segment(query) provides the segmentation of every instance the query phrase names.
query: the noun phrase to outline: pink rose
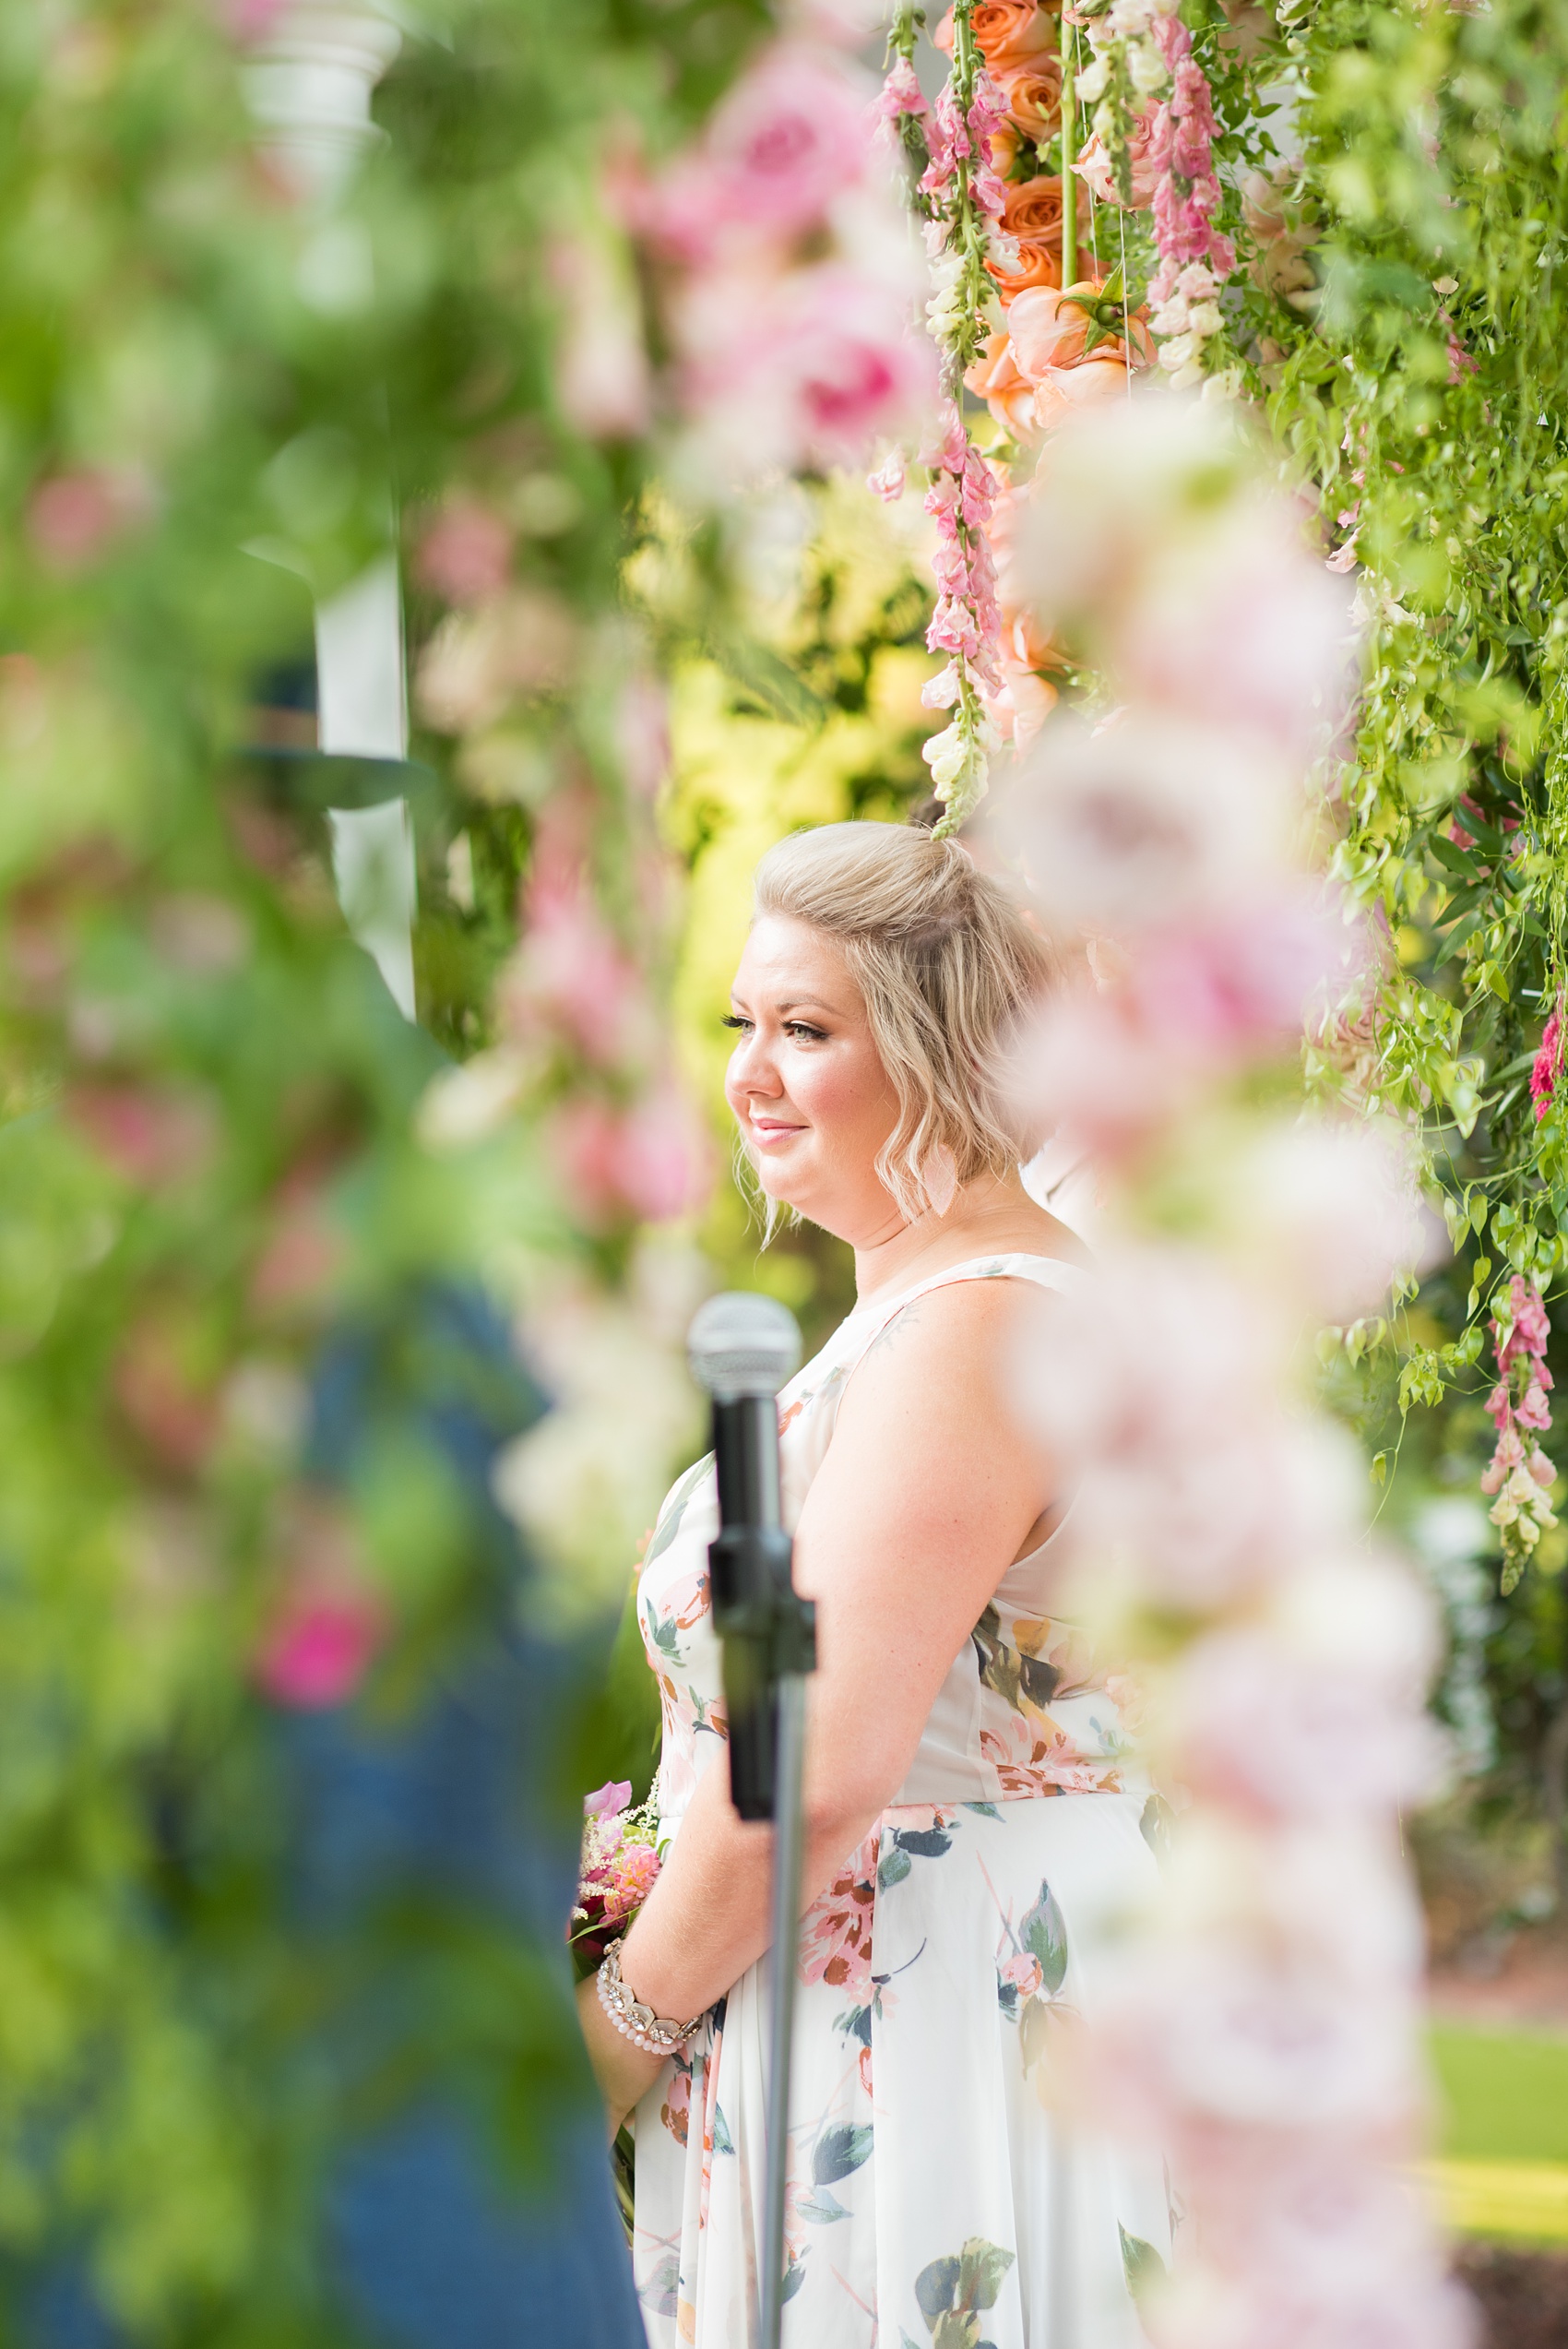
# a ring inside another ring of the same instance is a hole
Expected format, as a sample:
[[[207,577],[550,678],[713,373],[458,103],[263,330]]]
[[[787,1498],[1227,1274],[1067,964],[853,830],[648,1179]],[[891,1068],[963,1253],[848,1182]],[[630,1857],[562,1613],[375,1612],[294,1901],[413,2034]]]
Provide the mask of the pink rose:
[[[1032,1953],[1021,1952],[1006,1957],[998,1966],[999,1981],[1016,1989],[1021,1999],[1032,1997],[1042,1987],[1043,1976],[1039,1961]]]

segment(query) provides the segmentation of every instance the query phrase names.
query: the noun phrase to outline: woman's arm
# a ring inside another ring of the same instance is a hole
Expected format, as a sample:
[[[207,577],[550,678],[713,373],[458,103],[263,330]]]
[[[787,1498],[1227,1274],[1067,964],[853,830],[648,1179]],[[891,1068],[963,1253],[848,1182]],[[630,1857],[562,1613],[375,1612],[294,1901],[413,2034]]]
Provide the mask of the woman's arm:
[[[805,1901],[823,1890],[902,1783],[943,1680],[1049,1497],[1049,1474],[1037,1446],[1020,1428],[1008,1394],[1020,1311],[1036,1301],[1014,1281],[956,1282],[919,1298],[897,1316],[857,1369],[842,1400],[830,1448],[812,1485],[795,1540],[796,1583],[818,1603],[819,1668],[808,1687]],[[622,1950],[623,1975],[635,1995],[665,2018],[683,2020],[709,2007],[767,1947],[771,1829],[740,1822],[730,1803],[727,1756],[719,1756],[703,1776],[665,1867]],[[591,2048],[611,2104],[635,2102],[660,2069],[588,2015]]]

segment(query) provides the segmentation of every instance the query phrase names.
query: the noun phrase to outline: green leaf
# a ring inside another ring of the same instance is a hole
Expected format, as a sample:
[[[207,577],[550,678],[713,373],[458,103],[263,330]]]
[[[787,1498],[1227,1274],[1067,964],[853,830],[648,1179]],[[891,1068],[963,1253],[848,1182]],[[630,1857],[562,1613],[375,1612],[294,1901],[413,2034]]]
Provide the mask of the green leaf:
[[[1166,2263],[1155,2248],[1144,2239],[1129,2234],[1126,2229],[1119,2224],[1119,2229],[1123,2271],[1129,2292],[1134,2300],[1140,2300],[1150,2286],[1164,2283],[1167,2273]]]
[[[1048,1884],[1042,1883],[1038,1899],[1019,1926],[1019,1941],[1039,1962],[1046,1989],[1053,1996],[1061,1987],[1068,1963],[1067,1941],[1064,1923]]]
[[[829,2185],[849,2175],[869,2158],[873,2150],[873,2131],[872,2125],[840,2124],[826,2129],[818,2139],[813,2156],[813,2181],[818,2187]]]
[[[915,2284],[916,2299],[929,2328],[934,2331],[937,2318],[952,2308],[960,2273],[961,2262],[956,2256],[948,2256],[932,2262],[918,2275]]]
[[[906,1878],[912,1872],[912,1860],[907,1853],[895,1844],[883,1854],[879,1862],[877,1878],[879,1888],[885,1890]]]
[[[957,2306],[964,2310],[984,2311],[994,2306],[1006,2275],[1015,2263],[1016,2254],[980,2237],[968,2239],[962,2249],[957,2291]]]

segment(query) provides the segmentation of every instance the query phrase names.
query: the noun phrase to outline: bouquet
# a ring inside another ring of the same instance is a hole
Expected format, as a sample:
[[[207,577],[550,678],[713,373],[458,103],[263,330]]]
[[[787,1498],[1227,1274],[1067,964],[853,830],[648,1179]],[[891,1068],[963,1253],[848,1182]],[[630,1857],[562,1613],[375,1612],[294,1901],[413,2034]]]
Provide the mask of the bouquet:
[[[632,1806],[630,1783],[612,1781],[584,1799],[585,1818],[576,1905],[573,1909],[567,1937],[581,1978],[598,1968],[610,1944],[623,1935],[657,1882],[661,1864],[655,1840],[658,1823],[651,1803]]]

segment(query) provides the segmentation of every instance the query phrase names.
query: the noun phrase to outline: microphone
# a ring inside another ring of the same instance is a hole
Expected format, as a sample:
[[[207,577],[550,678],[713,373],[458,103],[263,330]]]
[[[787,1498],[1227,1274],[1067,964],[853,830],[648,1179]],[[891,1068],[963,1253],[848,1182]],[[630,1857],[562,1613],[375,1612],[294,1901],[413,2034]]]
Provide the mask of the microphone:
[[[792,1542],[781,1526],[777,1393],[799,1363],[802,1340],[793,1316],[778,1301],[760,1294],[736,1292],[713,1296],[697,1311],[687,1339],[692,1375],[712,1399],[712,1428],[718,1476],[720,1532],[709,1549],[715,1623],[723,1645],[732,1802],[743,1820],[774,1819],[778,1797],[778,1684],[782,1675],[806,1674],[814,1666],[814,1607],[796,1594],[791,1579]]]

